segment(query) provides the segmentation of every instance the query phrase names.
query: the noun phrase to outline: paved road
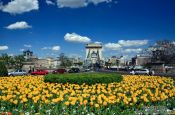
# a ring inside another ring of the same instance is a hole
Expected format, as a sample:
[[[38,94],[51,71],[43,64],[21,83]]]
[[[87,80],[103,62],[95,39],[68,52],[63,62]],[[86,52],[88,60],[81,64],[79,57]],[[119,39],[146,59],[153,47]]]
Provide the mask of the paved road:
[[[160,76],[169,77],[173,77],[171,78],[175,79],[175,73],[155,73],[155,76]],[[115,73],[116,71],[116,73],[125,74],[131,74],[127,71],[121,71],[107,70],[98,70],[98,72],[111,72]]]

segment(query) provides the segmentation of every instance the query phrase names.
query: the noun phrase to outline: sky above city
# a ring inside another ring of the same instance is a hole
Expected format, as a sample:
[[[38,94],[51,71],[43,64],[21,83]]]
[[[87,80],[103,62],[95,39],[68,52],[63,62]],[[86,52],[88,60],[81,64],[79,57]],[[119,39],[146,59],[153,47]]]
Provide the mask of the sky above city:
[[[85,44],[94,42],[103,44],[103,57],[109,57],[114,55],[118,57],[122,55],[129,57],[135,56],[151,45],[155,44],[156,40],[167,39],[175,41],[175,0],[0,0],[0,54],[7,53],[10,55],[15,55],[22,54],[23,51],[28,49],[34,52],[34,54],[40,58],[51,57],[58,57],[60,53],[65,53],[65,55],[74,57],[78,56],[84,58],[85,56]]]

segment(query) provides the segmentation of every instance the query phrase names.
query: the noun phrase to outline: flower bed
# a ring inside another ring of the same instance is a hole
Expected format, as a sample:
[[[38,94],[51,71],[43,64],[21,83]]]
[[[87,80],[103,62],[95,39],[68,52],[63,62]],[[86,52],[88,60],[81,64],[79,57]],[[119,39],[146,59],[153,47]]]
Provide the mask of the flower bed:
[[[82,84],[83,85],[65,83],[67,84],[55,83],[45,83],[43,76],[39,76],[9,77],[0,77],[0,113],[10,112],[13,114],[25,113],[26,114],[76,114],[123,114],[131,114],[143,109],[143,107],[156,106],[162,106],[169,110],[173,110],[175,106],[175,81],[170,78],[161,77],[157,76],[147,76],[127,75],[123,75],[123,81],[119,83],[116,82],[108,84],[96,84],[92,85]]]

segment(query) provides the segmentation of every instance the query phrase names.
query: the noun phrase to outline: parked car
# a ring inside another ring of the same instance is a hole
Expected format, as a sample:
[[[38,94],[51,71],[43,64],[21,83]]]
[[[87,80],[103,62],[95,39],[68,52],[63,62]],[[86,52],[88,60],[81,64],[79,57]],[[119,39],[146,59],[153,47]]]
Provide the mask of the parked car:
[[[9,72],[8,75],[10,76],[14,76],[27,75],[27,72],[24,70],[17,70],[13,72]]]
[[[88,68],[83,71],[87,72],[90,72],[92,70]]]
[[[72,68],[67,72],[72,73],[79,73],[80,71],[80,69],[78,68]]]
[[[144,74],[149,75],[150,73],[151,72],[147,69],[135,69],[130,72],[130,73],[134,75],[137,74]]]
[[[81,71],[79,72],[90,72],[92,70],[88,68],[84,68],[79,70]]]
[[[63,74],[68,71],[65,70],[67,69],[57,69],[52,72],[54,74]]]
[[[46,70],[38,70],[30,73],[32,74],[30,75],[44,75],[48,74],[48,71]]]

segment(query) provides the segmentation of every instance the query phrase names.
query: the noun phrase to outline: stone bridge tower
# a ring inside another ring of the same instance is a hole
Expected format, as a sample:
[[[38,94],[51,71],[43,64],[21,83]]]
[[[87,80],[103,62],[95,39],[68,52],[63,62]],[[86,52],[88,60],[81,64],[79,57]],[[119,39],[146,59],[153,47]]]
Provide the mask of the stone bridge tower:
[[[103,61],[102,56],[102,44],[98,43],[88,43],[90,44],[86,44],[85,49],[86,47],[86,57],[85,61],[86,65],[92,65],[97,64],[101,65],[102,59]]]

